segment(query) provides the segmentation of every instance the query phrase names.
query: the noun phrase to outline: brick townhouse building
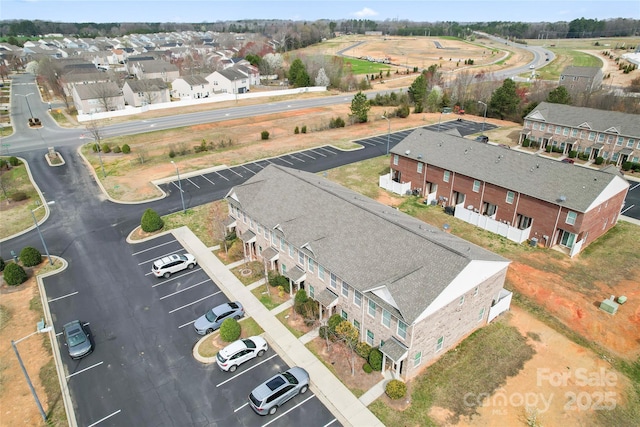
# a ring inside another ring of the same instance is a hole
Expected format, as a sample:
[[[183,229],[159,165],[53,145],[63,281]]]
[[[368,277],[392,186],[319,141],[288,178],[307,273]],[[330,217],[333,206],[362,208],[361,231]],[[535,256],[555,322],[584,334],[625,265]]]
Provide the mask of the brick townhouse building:
[[[553,159],[470,140],[458,136],[421,129],[416,129],[391,150],[391,181],[403,183],[413,192],[424,196],[426,203],[439,204],[458,218],[521,243],[526,241],[547,247],[560,245],[573,257],[616,224],[630,185],[613,165],[601,170],[563,163]]]
[[[351,322],[360,331],[360,340],[381,348],[384,359],[383,365],[398,377],[408,379],[419,373],[422,368],[509,307],[512,294],[502,288],[510,261],[398,211],[313,174],[273,165],[269,165],[243,184],[233,188],[226,196],[229,206],[229,225],[243,241],[246,257],[259,260],[289,278],[293,292],[301,288],[320,304],[320,316],[324,321],[335,312]]]
[[[566,156],[572,150],[578,153],[587,155],[589,162],[601,157],[619,167],[625,162],[639,163],[640,159],[640,115],[542,102],[524,118],[524,124],[519,139],[519,145],[526,139],[536,143],[544,150],[548,145],[560,148]]]

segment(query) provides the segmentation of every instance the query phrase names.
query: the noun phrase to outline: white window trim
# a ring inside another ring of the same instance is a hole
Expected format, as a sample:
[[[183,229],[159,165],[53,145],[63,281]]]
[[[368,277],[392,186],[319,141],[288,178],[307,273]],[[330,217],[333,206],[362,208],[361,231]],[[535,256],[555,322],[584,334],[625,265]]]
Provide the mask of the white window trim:
[[[382,309],[381,324],[388,329],[390,328],[391,324],[391,313],[385,309],[384,308]],[[386,324],[385,323],[385,313],[388,314],[388,325]]]

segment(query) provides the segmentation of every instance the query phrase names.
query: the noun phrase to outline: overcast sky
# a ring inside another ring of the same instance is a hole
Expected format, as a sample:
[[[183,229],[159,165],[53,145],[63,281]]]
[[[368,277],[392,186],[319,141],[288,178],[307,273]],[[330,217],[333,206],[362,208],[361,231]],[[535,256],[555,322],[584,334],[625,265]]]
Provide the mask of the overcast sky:
[[[569,21],[579,18],[595,19],[624,18],[640,19],[640,0],[571,0],[559,1],[503,0],[497,1],[475,0],[381,0],[360,1],[356,0],[330,1],[308,0],[257,0],[253,1],[223,0],[134,0],[76,1],[54,0],[0,0],[0,20],[16,19],[43,20],[62,22],[186,22],[195,23],[225,20],[258,19],[313,20],[324,19],[366,19],[381,21],[393,19],[430,22],[445,21],[469,22],[498,21],[543,22]]]

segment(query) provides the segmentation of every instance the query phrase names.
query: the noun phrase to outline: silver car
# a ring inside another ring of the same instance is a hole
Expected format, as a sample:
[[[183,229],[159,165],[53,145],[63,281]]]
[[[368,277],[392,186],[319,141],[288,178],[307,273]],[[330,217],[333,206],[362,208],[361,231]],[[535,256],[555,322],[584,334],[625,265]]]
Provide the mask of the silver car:
[[[222,322],[228,318],[233,318],[238,320],[244,316],[244,309],[239,301],[221,304],[208,311],[194,322],[194,328],[199,335],[205,335],[211,333],[220,328]]]
[[[255,412],[260,415],[272,415],[276,413],[278,407],[297,395],[306,393],[309,385],[309,375],[307,371],[300,367],[293,367],[288,370],[278,374],[256,387],[249,395],[248,399],[250,405]]]
[[[217,363],[221,370],[226,371],[234,372],[239,365],[256,357],[261,357],[268,349],[268,345],[265,339],[259,336],[254,336],[248,338],[235,341],[219,351],[216,357]]]
[[[67,347],[69,354],[72,359],[79,359],[89,354],[93,351],[93,345],[89,334],[82,323],[78,320],[74,320],[64,325],[63,328],[65,343]]]

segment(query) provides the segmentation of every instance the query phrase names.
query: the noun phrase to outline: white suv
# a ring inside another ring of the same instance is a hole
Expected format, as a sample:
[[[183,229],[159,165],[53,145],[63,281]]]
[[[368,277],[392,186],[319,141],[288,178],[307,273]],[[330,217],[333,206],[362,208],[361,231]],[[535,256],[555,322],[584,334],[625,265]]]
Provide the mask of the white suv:
[[[216,358],[217,363],[221,370],[233,372],[237,369],[237,367],[245,362],[254,358],[263,356],[268,349],[267,343],[265,339],[259,336],[254,336],[248,338],[237,340],[219,351]]]
[[[197,262],[194,256],[187,253],[182,255],[174,254],[167,256],[155,261],[153,264],[152,271],[155,276],[169,278],[173,272],[175,273],[185,269],[193,269]]]

